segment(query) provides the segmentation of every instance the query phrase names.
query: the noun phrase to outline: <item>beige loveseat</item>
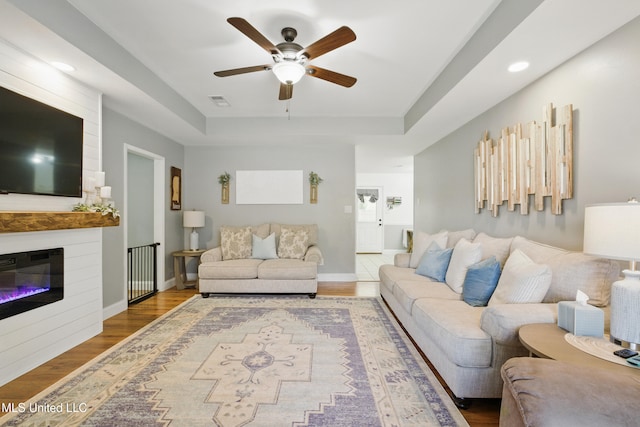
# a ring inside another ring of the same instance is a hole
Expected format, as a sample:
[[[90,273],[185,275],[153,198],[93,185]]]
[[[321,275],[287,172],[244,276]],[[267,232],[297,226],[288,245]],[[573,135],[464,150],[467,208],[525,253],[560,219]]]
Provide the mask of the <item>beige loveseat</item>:
[[[454,394],[456,403],[461,407],[467,406],[472,398],[500,398],[502,393],[501,367],[509,358],[529,355],[518,339],[519,326],[532,323],[557,323],[557,301],[575,300],[577,289],[589,294],[591,304],[607,308],[609,303],[611,283],[619,276],[619,265],[614,262],[541,244],[522,237],[496,238],[469,229],[460,232],[420,233],[414,234],[414,254],[396,254],[394,265],[382,265],[379,270],[381,294],[410,335],[434,366]],[[472,271],[478,261],[494,262],[492,256],[500,264],[501,270],[497,287],[486,306],[473,306],[463,300],[467,291],[465,271]],[[451,249],[451,257],[444,280],[438,281],[416,273],[426,249],[437,240],[440,247]],[[513,291],[522,285],[530,288],[525,291]],[[527,273],[535,277],[527,278]]]
[[[271,294],[287,294],[292,293],[307,294],[314,299],[317,292],[317,266],[323,263],[322,253],[317,245],[318,239],[318,225],[285,225],[273,223],[255,226],[235,227],[220,227],[220,246],[206,251],[201,257],[201,262],[198,268],[199,290],[203,297],[207,298],[211,294],[246,294],[250,293]]]

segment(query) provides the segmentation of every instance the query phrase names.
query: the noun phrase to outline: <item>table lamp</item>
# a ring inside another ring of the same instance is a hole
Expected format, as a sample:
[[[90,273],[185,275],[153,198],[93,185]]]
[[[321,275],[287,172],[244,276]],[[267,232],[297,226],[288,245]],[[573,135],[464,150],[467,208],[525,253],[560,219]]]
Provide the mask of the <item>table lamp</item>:
[[[198,234],[195,229],[199,227],[203,227],[205,224],[205,216],[203,211],[184,211],[183,220],[183,226],[186,228],[192,228],[192,231],[190,235],[190,250],[194,251],[199,249],[199,241]]]
[[[640,259],[640,204],[633,198],[627,203],[601,204],[587,206],[585,210],[584,241],[584,253],[612,259],[630,261],[630,268],[623,270],[624,279],[613,283],[611,291],[611,307],[610,340],[622,346],[636,350],[640,347],[640,271],[636,271],[636,261]]]

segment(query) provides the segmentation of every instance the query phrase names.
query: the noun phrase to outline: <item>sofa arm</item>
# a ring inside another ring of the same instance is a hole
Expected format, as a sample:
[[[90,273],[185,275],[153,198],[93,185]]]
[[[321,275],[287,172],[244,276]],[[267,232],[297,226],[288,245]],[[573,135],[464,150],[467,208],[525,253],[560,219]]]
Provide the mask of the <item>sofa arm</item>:
[[[394,265],[397,267],[409,268],[410,264],[411,253],[396,253],[394,257]]]
[[[304,260],[306,261],[315,262],[319,265],[323,265],[324,261],[322,253],[320,249],[317,245],[311,245],[307,250],[306,255],[305,253]]]
[[[527,324],[540,323],[557,323],[557,304],[553,303],[539,303],[537,304],[504,304],[487,307],[482,313],[480,325],[482,330],[492,336],[494,342],[509,346],[521,346],[518,334],[520,327]]]
[[[222,252],[220,247],[217,247],[212,249],[208,250],[202,254],[200,259],[201,263],[208,262],[222,261]]]

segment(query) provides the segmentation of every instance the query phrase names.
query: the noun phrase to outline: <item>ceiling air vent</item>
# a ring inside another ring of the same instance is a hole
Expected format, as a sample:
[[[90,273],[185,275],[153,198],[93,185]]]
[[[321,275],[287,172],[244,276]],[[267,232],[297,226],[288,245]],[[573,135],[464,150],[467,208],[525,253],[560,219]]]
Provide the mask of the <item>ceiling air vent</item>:
[[[216,106],[221,107],[229,107],[232,105],[222,96],[210,96],[210,99],[213,101]]]

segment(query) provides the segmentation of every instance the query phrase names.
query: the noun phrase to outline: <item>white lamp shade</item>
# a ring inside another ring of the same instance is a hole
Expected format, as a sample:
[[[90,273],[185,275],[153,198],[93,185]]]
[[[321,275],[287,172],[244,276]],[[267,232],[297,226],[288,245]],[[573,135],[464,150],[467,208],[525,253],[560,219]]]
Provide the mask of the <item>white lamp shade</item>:
[[[193,228],[204,227],[205,223],[205,215],[203,211],[197,211],[184,211],[183,218],[183,226],[186,228]]]
[[[640,260],[640,203],[617,203],[613,204],[601,204],[587,206],[585,210],[584,241],[583,251],[588,254],[599,256],[611,259],[633,261]]]
[[[303,77],[306,72],[304,66],[297,62],[284,60],[274,65],[272,70],[281,83],[288,84],[295,84]]]

